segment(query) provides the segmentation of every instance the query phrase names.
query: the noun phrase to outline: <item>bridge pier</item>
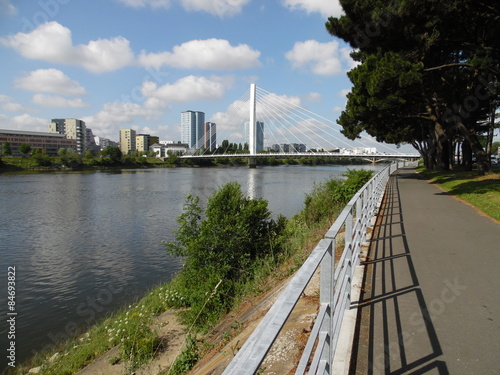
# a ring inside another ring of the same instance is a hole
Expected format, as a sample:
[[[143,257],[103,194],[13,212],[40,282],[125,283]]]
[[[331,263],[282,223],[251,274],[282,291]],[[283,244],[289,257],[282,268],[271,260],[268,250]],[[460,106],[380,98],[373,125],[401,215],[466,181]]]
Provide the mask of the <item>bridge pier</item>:
[[[249,168],[256,168],[257,164],[256,162],[256,158],[254,157],[249,157],[248,160],[248,164]]]

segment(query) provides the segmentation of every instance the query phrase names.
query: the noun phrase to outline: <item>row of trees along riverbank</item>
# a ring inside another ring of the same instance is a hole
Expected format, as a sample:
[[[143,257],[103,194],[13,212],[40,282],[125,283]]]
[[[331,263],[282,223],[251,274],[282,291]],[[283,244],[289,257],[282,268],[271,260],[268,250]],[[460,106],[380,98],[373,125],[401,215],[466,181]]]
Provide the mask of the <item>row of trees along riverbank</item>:
[[[168,372],[171,375],[184,374],[202,357],[205,344],[201,336],[210,330],[216,322],[247,297],[258,295],[271,285],[270,279],[279,281],[293,273],[303,262],[350,199],[371,177],[374,172],[363,170],[349,170],[344,179],[333,179],[316,186],[310,194],[306,195],[303,210],[292,218],[274,217],[268,208],[268,202],[261,198],[251,199],[245,196],[239,184],[233,182],[222,187],[209,198],[206,207],[202,208],[197,197],[187,196],[183,212],[178,218],[178,227],[174,242],[165,244],[167,252],[184,258],[184,267],[170,283],[157,286],[141,300],[90,328],[88,332],[39,354],[23,365],[10,370],[9,374],[23,374],[36,367],[40,375],[50,374],[67,375],[74,374],[91,362],[114,347],[118,345],[117,357],[112,358],[113,363],[125,363],[130,374],[159,354],[169,343],[160,341],[151,327],[157,316],[169,309],[177,309],[182,322],[191,329],[194,337],[188,338],[186,347]]]
[[[161,160],[150,154],[136,151],[128,155],[123,155],[119,148],[110,146],[95,155],[90,152],[86,153],[83,157],[69,149],[60,149],[57,156],[49,156],[43,150],[33,149],[27,145],[23,149],[26,156],[14,157],[4,153],[0,160],[0,170],[50,170],[73,169],[128,168],[178,167],[207,166],[231,166],[248,165],[248,156],[225,158],[192,160],[179,158],[175,153]],[[258,165],[268,166],[285,165],[312,165],[335,164],[349,165],[369,163],[365,160],[361,159],[317,157],[294,158],[293,153],[286,158],[277,158],[271,157],[258,159]]]
[[[494,128],[498,126],[497,118],[500,99],[500,9],[497,0],[406,0],[389,1],[339,0],[346,14],[338,18],[330,18],[326,25],[328,31],[351,45],[356,50],[350,55],[360,64],[347,73],[354,86],[339,120],[345,135],[353,139],[363,131],[387,143],[410,143],[420,152],[427,168],[433,170],[448,170],[454,166],[459,148],[462,158],[458,161],[467,169],[471,169],[474,156],[481,173],[490,172],[490,156]]]

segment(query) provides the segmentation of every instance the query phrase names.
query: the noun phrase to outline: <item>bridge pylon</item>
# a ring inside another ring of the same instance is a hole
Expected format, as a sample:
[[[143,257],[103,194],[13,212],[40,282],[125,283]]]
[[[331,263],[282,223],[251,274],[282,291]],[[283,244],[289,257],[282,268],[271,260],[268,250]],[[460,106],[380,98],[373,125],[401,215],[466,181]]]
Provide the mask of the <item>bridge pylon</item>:
[[[256,94],[256,86],[253,82],[250,86],[250,90],[249,113],[249,150],[250,156],[248,159],[248,164],[250,168],[256,168],[256,158],[251,156],[256,155]]]

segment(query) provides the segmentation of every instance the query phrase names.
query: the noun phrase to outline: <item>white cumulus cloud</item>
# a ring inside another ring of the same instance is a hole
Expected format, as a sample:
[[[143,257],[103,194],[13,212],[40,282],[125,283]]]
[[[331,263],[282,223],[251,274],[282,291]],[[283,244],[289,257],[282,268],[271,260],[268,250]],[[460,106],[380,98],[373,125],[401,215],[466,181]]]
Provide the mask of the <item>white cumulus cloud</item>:
[[[117,0],[127,6],[134,8],[139,8],[148,7],[148,6],[154,9],[161,8],[169,8],[171,4],[171,0]]]
[[[159,86],[155,83],[151,81],[144,81],[141,92],[146,98],[155,98],[171,102],[186,102],[198,100],[217,100],[222,98],[225,93],[226,87],[222,80],[218,79],[208,79],[204,77],[191,75],[178,80],[172,84],[168,83],[162,86]]]
[[[76,81],[72,80],[61,71],[56,69],[39,69],[29,73],[26,76],[15,79],[14,83],[15,87],[30,91],[55,93],[63,95],[76,96],[81,96],[86,94],[86,90]]]
[[[137,8],[150,7],[154,9],[162,8],[166,9],[170,7],[174,2],[180,4],[186,11],[196,11],[205,12],[222,18],[234,16],[242,11],[242,8],[251,0],[117,0],[120,2],[129,7]]]
[[[270,121],[276,121],[278,122],[296,108],[301,106],[301,99],[295,96],[279,95],[272,93],[261,94],[263,95],[258,94],[256,115],[258,121],[263,121],[269,125]],[[237,100],[230,104],[225,112],[216,112],[209,120],[217,124],[217,130],[231,131],[232,130],[243,130],[244,123],[249,121],[249,117],[250,100]]]
[[[0,108],[5,111],[12,112],[24,112],[29,111],[29,109],[24,107],[20,104],[13,101],[13,98],[7,95],[1,94],[0,95]]]
[[[255,67],[260,65],[259,60],[260,52],[253,49],[245,44],[233,46],[226,40],[212,38],[205,40],[193,40],[173,47],[172,52],[148,53],[143,51],[138,58],[139,64],[146,67],[151,67],[158,68],[164,65],[179,68],[191,69],[228,70],[243,69]]]
[[[251,0],[181,0],[182,5],[186,10],[203,11],[208,13],[214,15],[221,17],[230,17],[235,15],[241,12],[244,5],[245,5]]]
[[[322,96],[320,93],[314,92],[310,92],[312,93],[307,94],[304,99],[307,101],[312,102],[321,103],[323,100]]]
[[[33,116],[25,112],[24,114],[10,118],[7,116],[0,114],[0,128],[15,130],[46,132],[48,131],[48,120],[44,119]]]
[[[87,44],[73,46],[71,31],[57,22],[53,21],[42,24],[34,30],[28,33],[24,33],[20,32],[14,35],[4,38],[0,38],[0,43],[6,46],[14,49],[24,57],[31,59],[76,66],[80,66],[88,70],[96,73],[116,70],[131,64],[134,59],[134,55],[129,45],[129,41],[121,36],[110,39],[102,39],[91,41]]]
[[[156,121],[160,113],[155,109],[147,108],[136,103],[124,102],[105,103],[101,110],[97,113],[95,115],[83,117],[82,119],[88,127],[92,128],[94,134],[98,134],[99,136],[115,140],[119,138],[119,129],[124,127],[128,128],[132,128],[134,122]]]
[[[320,13],[324,17],[328,17],[332,16],[337,17],[341,16],[343,14],[343,10],[338,0],[283,0],[283,4],[287,7],[292,10],[300,10],[305,11],[308,13]]]
[[[314,74],[326,76],[340,74],[351,68],[353,64],[353,60],[349,57],[349,48],[340,48],[340,44],[336,41],[322,43],[315,40],[310,40],[302,42],[296,42],[292,50],[288,51],[285,56],[292,64],[292,68],[303,68],[312,71]]]
[[[55,95],[35,94],[32,99],[33,103],[44,107],[51,108],[81,108],[88,107],[88,104],[83,101],[83,100],[79,98],[73,99],[69,99],[59,96]]]

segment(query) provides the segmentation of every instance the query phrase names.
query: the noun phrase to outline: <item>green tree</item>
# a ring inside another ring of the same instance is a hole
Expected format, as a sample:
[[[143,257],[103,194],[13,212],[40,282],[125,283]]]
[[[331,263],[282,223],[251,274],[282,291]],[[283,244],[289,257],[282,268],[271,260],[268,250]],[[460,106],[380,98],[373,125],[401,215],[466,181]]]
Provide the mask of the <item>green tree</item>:
[[[58,151],[58,155],[62,158],[66,156],[67,156],[68,149],[64,148],[60,148]]]
[[[32,158],[38,165],[39,166],[50,166],[52,165],[52,161],[51,157],[47,155],[47,153],[45,149],[34,149],[32,153]]]
[[[122,157],[122,153],[120,149],[118,147],[112,146],[108,146],[102,150],[102,155],[105,157],[109,157],[112,163],[116,163],[120,161]]]
[[[31,152],[31,148],[30,144],[26,143],[23,143],[19,145],[19,151],[26,156]]]
[[[3,142],[2,147],[2,155],[6,155],[7,156],[12,155],[12,151],[11,146],[9,142]]]
[[[355,87],[349,97],[346,109],[339,120],[347,136],[354,138],[365,130],[379,140],[393,143],[408,142],[414,145],[424,157],[427,167],[447,170],[453,162],[452,154],[455,142],[462,142],[475,153],[481,170],[487,171],[487,155],[479,141],[479,135],[487,130],[482,124],[497,107],[500,90],[498,83],[500,76],[500,44],[497,36],[500,32],[500,11],[494,0],[475,1],[471,0],[453,1],[449,0],[396,0],[391,2],[354,0],[340,0],[346,14],[339,18],[330,18],[326,26],[330,33],[343,39],[358,50],[352,56],[361,64],[348,74]]]
[[[178,277],[178,282],[183,290],[189,291],[188,303],[192,307],[189,313],[192,318],[200,314],[200,325],[206,324],[219,314],[225,312],[232,304],[241,284],[253,277],[252,268],[257,260],[269,256],[278,256],[280,249],[280,240],[285,224],[285,218],[273,219],[264,199],[250,199],[244,196],[238,183],[229,183],[216,192],[208,201],[204,216],[197,197],[188,196],[184,208],[184,212],[178,218],[179,228],[176,232],[176,242],[165,244],[170,254],[184,257],[185,265]],[[207,298],[212,292],[214,294],[205,307]]]

